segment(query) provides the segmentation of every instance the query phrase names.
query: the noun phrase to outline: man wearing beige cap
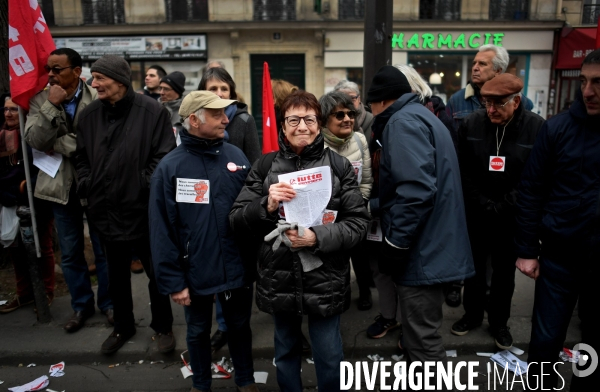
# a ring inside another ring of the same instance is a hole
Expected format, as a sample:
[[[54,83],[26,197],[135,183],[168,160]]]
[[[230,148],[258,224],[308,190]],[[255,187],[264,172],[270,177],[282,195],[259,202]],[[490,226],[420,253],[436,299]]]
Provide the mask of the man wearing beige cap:
[[[152,256],[159,290],[184,308],[187,325],[187,340],[193,383],[192,392],[209,391],[212,382],[210,336],[212,321],[213,297],[218,295],[230,334],[228,342],[232,359],[235,365],[235,381],[240,391],[258,391],[253,375],[252,340],[250,321],[255,259],[246,263],[237,247],[228,219],[229,212],[243,185],[251,165],[240,149],[222,141],[228,121],[224,108],[237,101],[222,99],[210,91],[193,91],[185,97],[179,109],[184,128],[181,132],[181,144],[164,158],[157,166],[151,181],[149,214]]]
[[[464,299],[465,315],[452,326],[451,333],[461,336],[482,324],[486,302],[486,261],[490,255],[493,269],[489,303],[487,307],[490,330],[499,348],[506,349],[512,346],[512,337],[507,326],[514,286],[516,252],[513,238],[515,233],[515,207],[517,188],[523,168],[533,146],[536,136],[544,121],[540,116],[522,108],[521,92],[523,84],[520,78],[510,74],[501,74],[483,84],[480,92],[486,109],[479,109],[460,124],[459,131],[459,159],[469,234],[476,272],[475,277],[465,280]]]

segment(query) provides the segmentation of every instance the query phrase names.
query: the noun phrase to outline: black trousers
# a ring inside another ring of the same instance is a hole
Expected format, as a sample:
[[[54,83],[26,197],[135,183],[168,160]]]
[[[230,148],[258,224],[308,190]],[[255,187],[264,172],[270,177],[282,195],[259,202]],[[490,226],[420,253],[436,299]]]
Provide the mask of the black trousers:
[[[491,328],[505,327],[510,316],[512,296],[515,286],[515,263],[517,258],[514,241],[514,219],[501,217],[494,213],[489,213],[475,221],[469,220],[469,234],[476,273],[474,277],[465,280],[463,301],[465,312],[465,316],[471,320],[479,322],[483,320],[486,303],[486,292],[487,288],[486,275],[488,257],[491,257],[492,269],[493,269],[488,308],[488,320]]]
[[[115,333],[129,333],[135,328],[131,282],[131,251],[134,247],[149,279],[148,288],[150,297],[152,320],[150,327],[157,333],[167,333],[172,330],[173,318],[169,296],[160,294],[157,287],[151,256],[149,240],[148,235],[140,239],[129,241],[103,241],[108,266],[109,292],[114,308]]]
[[[355,274],[360,293],[365,293],[370,291],[370,287],[373,282],[373,273],[370,267],[370,253],[368,244],[366,239],[365,239],[353,248],[350,252],[351,261]]]

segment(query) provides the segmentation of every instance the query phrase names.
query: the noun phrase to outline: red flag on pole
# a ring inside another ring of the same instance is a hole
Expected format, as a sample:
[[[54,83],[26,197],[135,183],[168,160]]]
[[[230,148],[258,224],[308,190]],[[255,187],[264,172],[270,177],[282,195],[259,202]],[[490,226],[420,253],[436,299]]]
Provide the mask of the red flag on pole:
[[[262,108],[263,134],[263,144],[262,153],[264,154],[279,150],[278,139],[278,133],[275,114],[271,81],[268,63],[264,61],[263,70],[263,85]]]
[[[30,98],[45,87],[48,81],[48,74],[44,68],[50,53],[55,49],[55,45],[37,0],[9,0],[9,24],[8,28],[9,38],[9,64],[10,84],[12,99],[18,105],[28,110]]]
[[[599,15],[597,23],[596,40],[595,49],[599,49],[600,47],[600,17]]]

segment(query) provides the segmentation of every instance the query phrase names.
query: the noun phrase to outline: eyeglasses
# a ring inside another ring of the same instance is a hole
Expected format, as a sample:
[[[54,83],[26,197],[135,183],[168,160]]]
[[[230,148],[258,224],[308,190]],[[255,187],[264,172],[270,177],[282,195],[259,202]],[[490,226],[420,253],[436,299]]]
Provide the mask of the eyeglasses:
[[[13,114],[19,113],[18,112],[18,108],[16,107],[4,107],[3,110],[4,113],[9,112]]]
[[[158,90],[163,91],[167,93],[173,91],[173,89],[172,88],[164,87],[160,87],[160,89]]]
[[[484,104],[486,108],[491,108],[492,106],[498,109],[504,108],[507,104],[513,100],[512,98],[501,104],[500,103],[489,100],[484,100],[483,103]]]
[[[360,97],[357,95],[349,95],[350,98],[354,101],[355,101]]]
[[[294,127],[298,126],[299,125],[301,120],[304,120],[304,123],[308,126],[312,126],[316,124],[317,122],[317,117],[314,115],[309,115],[302,117],[293,115],[291,116],[285,117],[285,121],[289,126]]]
[[[352,110],[348,110],[350,111],[340,111],[333,113],[332,113],[329,115],[335,116],[336,119],[340,121],[342,121],[344,120],[346,115],[350,118],[348,119],[354,119],[356,114],[356,112]]]
[[[59,68],[61,67],[52,67],[52,68],[47,65],[45,65],[44,68],[46,71],[46,72],[50,73],[51,72],[57,75],[59,74],[64,70],[69,68],[73,68],[76,66],[70,66]]]

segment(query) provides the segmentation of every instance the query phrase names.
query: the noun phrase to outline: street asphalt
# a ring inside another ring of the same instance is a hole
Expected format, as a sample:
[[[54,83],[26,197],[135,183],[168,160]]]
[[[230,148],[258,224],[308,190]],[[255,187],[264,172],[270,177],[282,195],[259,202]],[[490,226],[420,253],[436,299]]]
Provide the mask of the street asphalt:
[[[62,327],[72,313],[69,296],[56,298],[50,309],[54,321],[45,325],[38,325],[32,304],[8,314],[0,314],[0,381],[7,378],[6,374],[13,374],[12,369],[32,363],[48,365],[62,361],[68,365],[95,364],[139,363],[142,359],[146,364],[152,361],[162,361],[166,364],[180,361],[180,353],[186,349],[185,339],[186,327],[183,309],[173,303],[174,331],[177,341],[177,349],[169,355],[159,353],[152,339],[153,331],[149,326],[151,318],[146,274],[132,275],[135,315],[138,326],[136,335],[115,354],[108,356],[101,354],[100,347],[112,330],[99,310],[79,332],[67,334]],[[341,332],[344,345],[345,359],[349,361],[367,360],[367,355],[379,354],[388,360],[397,352],[398,330],[389,333],[381,339],[371,339],[366,336],[366,330],[378,314],[378,297],[376,289],[372,289],[374,305],[370,311],[357,311],[356,304],[358,291],[353,278],[353,303],[350,309],[341,316]],[[440,332],[447,350],[457,350],[458,358],[471,357],[477,352],[498,352],[488,329],[487,320],[478,328],[461,337],[450,334],[450,326],[463,315],[463,307],[453,308],[443,304],[444,320]],[[527,351],[530,334],[534,284],[532,280],[517,272],[516,285],[509,324],[515,346]],[[254,357],[267,360],[274,357],[272,316],[259,311],[254,305],[252,313],[253,347]],[[580,333],[578,316],[576,311],[573,316],[564,346],[570,348],[579,343]],[[226,347],[214,353],[214,360],[230,356]],[[213,322],[213,332],[218,327]],[[275,372],[271,371],[270,377],[275,377]],[[306,323],[303,327],[307,337]],[[526,360],[526,353],[521,359]]]

